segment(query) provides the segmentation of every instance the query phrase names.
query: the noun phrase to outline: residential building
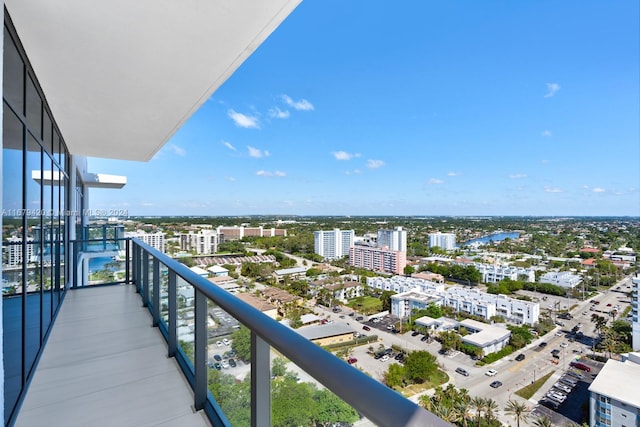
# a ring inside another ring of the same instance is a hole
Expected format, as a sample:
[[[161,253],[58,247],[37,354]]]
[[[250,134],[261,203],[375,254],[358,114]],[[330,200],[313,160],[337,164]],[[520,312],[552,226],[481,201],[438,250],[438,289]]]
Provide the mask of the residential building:
[[[640,353],[629,353],[623,361],[609,359],[588,388],[590,394],[589,405],[590,419],[589,423],[590,427],[636,426],[640,425],[640,381],[636,380],[640,378]]]
[[[322,346],[352,341],[354,338],[354,330],[353,328],[342,323],[337,322],[328,324],[303,327],[296,329],[296,332],[317,345]]]
[[[512,333],[505,327],[496,326],[484,323],[471,319],[465,319],[458,324],[458,329],[463,327],[470,333],[461,337],[463,343],[472,345],[481,349],[484,355],[500,351],[503,348],[508,344]]]
[[[303,267],[290,267],[292,268],[280,269],[273,271],[273,276],[278,283],[284,283],[287,278],[294,280],[305,278],[306,274],[307,268]]]
[[[209,229],[202,229],[197,232],[190,231],[189,233],[179,235],[180,243],[180,248],[184,251],[193,252],[198,255],[216,254],[220,238],[218,231]]]
[[[384,272],[396,274],[403,274],[406,263],[406,252],[389,250],[384,248],[377,248],[355,245],[349,249],[349,264],[356,267],[363,268],[368,270]]]
[[[27,241],[26,245],[23,245],[23,238],[13,236],[4,240],[3,247],[3,266],[8,267],[12,267],[21,266],[25,258],[27,263],[32,261],[34,258],[34,239],[31,237],[27,237]],[[26,257],[22,254],[26,248]]]
[[[405,252],[407,251],[407,232],[401,227],[396,227],[392,229],[382,229],[378,230],[376,246],[382,248],[386,247],[391,250]]]
[[[341,258],[349,254],[349,249],[354,243],[355,230],[345,230],[336,229],[328,231],[314,231],[314,252],[319,255],[328,260]]]
[[[163,253],[165,252],[165,232],[159,232],[151,233],[139,230],[138,230],[134,232],[125,232],[124,235],[125,238],[137,238],[141,240],[145,243]]]
[[[236,293],[235,296],[268,316],[273,319],[276,319],[278,316],[278,310],[276,306],[270,303],[265,299],[256,295],[248,293]]]
[[[633,351],[640,351],[640,313],[639,315],[640,307],[639,301],[640,291],[640,272],[637,272],[632,278],[631,304],[632,328],[632,345]]]
[[[429,248],[438,247],[444,250],[454,250],[456,247],[456,235],[453,233],[442,233],[439,232],[435,233],[430,233],[428,237],[429,239]]]
[[[567,271],[562,271],[558,272],[548,272],[541,276],[538,281],[541,283],[548,283],[565,288],[572,289],[578,286],[582,281],[582,277]]]
[[[356,298],[363,295],[364,287],[361,282],[349,281],[342,283],[335,283],[325,286],[325,288],[330,290],[333,294],[333,298],[343,303],[347,303],[351,299]]]
[[[246,237],[267,237],[286,236],[286,229],[265,228],[262,226],[257,227],[235,226],[231,227],[223,226],[219,226],[216,230],[219,236],[220,242],[224,242],[240,240]]]
[[[474,262],[464,259],[466,260],[458,260],[456,264],[464,266],[474,266],[480,273],[482,278],[481,281],[485,283],[497,283],[504,279],[517,280],[523,280],[529,282],[535,282],[535,270],[530,268],[525,268],[512,266],[501,264],[489,264]]]
[[[497,315],[501,316],[512,323],[532,325],[538,322],[540,311],[539,303],[521,300],[502,295],[491,294],[483,292],[475,288],[452,286],[446,289],[444,284],[431,282],[411,277],[396,276],[390,278],[372,277],[367,279],[367,286],[381,290],[391,290],[398,293],[392,296],[391,313],[399,317],[404,317],[410,314],[411,310],[424,308],[430,303],[452,307],[455,311],[462,312],[481,317],[488,320]]]

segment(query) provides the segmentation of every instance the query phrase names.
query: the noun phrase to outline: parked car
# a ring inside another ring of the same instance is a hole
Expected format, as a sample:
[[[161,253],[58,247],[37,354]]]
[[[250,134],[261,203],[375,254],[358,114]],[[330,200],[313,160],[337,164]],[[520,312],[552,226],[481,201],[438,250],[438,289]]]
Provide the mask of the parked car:
[[[353,364],[357,362],[358,361],[357,358],[353,357],[349,357],[347,361],[349,364]]]
[[[460,367],[459,367],[457,368],[456,368],[455,372],[460,374],[464,376],[469,376],[469,372],[464,369]]]
[[[225,337],[222,341],[224,345],[228,346],[230,345],[230,341],[226,338]]]
[[[228,360],[228,362],[231,367],[235,367],[237,366],[236,361],[232,358]]]
[[[485,372],[485,376],[486,375],[491,377],[496,375],[497,373],[497,371],[493,369],[489,369],[489,370]]]
[[[560,351],[559,349],[553,349],[551,352],[551,354],[555,356],[555,355],[559,355]]]
[[[568,343],[566,342],[562,342],[560,345],[560,347],[565,348],[569,347],[568,346]]]
[[[217,355],[214,355],[214,359],[217,361],[221,361],[222,359],[222,358],[219,354],[215,354]]]
[[[566,393],[570,393],[572,389],[569,385],[561,383],[562,382],[556,382],[554,385],[554,387]]]
[[[582,379],[583,377],[583,375],[581,373],[573,371],[567,371],[567,375],[571,376],[578,379]]]
[[[413,337],[420,335],[420,332],[416,331],[413,331],[411,335]]]
[[[384,354],[386,355],[381,355],[383,356],[379,359],[381,362],[385,362],[389,360],[390,359],[388,355]]]
[[[365,325],[362,327],[363,330],[370,331],[370,327]]]
[[[229,367],[229,365],[227,361],[225,360],[223,360],[221,364],[224,369],[230,368]]]
[[[547,345],[547,343],[545,342],[541,342],[538,347],[541,348],[545,348]]]
[[[522,354],[518,354],[515,358],[516,361],[521,361],[525,359],[525,355],[521,353]]]
[[[493,381],[490,385],[490,387],[494,388],[498,388],[498,387],[502,386],[502,382],[500,381]]]
[[[214,366],[216,370],[221,370],[222,368],[221,364],[217,362],[213,364],[215,365]]]
[[[426,335],[424,335],[420,340],[424,342],[428,340],[430,338]]]
[[[223,343],[221,341],[217,341],[216,344],[217,347],[219,348],[223,346]]]
[[[583,363],[573,361],[570,363],[570,367],[571,366],[584,371],[586,372],[590,372],[591,370],[591,368]]]

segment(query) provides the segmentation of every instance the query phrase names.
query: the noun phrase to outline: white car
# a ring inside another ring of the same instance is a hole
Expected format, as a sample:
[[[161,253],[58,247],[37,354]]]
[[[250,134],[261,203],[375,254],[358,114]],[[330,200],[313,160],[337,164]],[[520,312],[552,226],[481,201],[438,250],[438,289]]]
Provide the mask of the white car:
[[[562,335],[563,337],[563,333],[561,331],[557,331],[555,334],[555,336],[561,337]]]
[[[493,369],[489,369],[489,370],[485,372],[485,375],[492,377],[496,375],[497,373],[497,371]]]
[[[568,347],[568,343],[566,342],[562,342],[560,345],[560,347],[564,348]]]
[[[229,365],[227,360],[223,360],[221,363],[222,367],[225,369],[229,368]]]
[[[221,341],[225,344],[224,345],[228,346],[230,345],[230,341],[227,339],[225,338]]]
[[[383,355],[380,359],[381,362],[385,362],[389,360],[389,356],[385,354],[386,355]]]
[[[222,347],[223,343],[221,341],[217,341],[216,344],[218,348]]]
[[[557,381],[554,385],[554,387],[564,392],[569,393],[570,393],[572,389],[568,385],[558,382]]]

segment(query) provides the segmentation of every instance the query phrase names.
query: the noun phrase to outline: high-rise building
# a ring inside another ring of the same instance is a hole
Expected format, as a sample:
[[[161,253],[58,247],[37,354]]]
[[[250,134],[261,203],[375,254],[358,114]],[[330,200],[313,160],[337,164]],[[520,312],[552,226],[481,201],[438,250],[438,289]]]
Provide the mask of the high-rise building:
[[[396,227],[393,229],[379,229],[377,237],[377,246],[381,248],[386,247],[391,250],[398,251],[407,252],[407,232],[400,227]]]
[[[314,252],[326,259],[338,259],[349,254],[349,249],[354,243],[354,238],[355,234],[354,230],[345,230],[336,229],[328,231],[314,231]]]
[[[219,234],[217,230],[205,229],[196,232],[190,232],[187,234],[181,234],[179,237],[181,250],[194,252],[198,255],[207,255],[216,253],[219,241]]]
[[[588,388],[590,395],[589,406],[591,427],[636,426],[640,425],[640,382],[636,380],[640,377],[640,353],[630,353],[621,361],[609,359]]]
[[[445,250],[454,250],[456,247],[456,238],[455,234],[451,233],[442,233],[439,232],[435,233],[429,233],[429,247],[438,247]]]
[[[165,252],[165,232],[160,232],[150,233],[142,230],[138,230],[134,232],[125,232],[125,238],[137,238],[141,240],[145,243],[163,253]]]
[[[286,236],[286,229],[265,228],[261,226],[257,227],[233,226],[234,227],[220,226],[216,228],[219,235],[219,241],[224,242],[240,240],[245,237],[265,237]]]
[[[632,290],[631,305],[632,309],[631,313],[632,319],[632,345],[633,351],[640,351],[640,317],[639,313],[640,307],[639,303],[640,285],[640,271],[632,278]]]

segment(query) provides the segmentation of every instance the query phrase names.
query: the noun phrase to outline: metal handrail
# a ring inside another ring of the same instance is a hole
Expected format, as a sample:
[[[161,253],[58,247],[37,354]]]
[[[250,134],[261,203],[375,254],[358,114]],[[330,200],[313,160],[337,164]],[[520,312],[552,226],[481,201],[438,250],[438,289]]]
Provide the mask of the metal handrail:
[[[355,368],[273,319],[231,294],[214,285],[184,265],[134,237],[132,241],[151,257],[158,260],[171,271],[191,285],[205,296],[223,309],[251,330],[254,334],[286,357],[374,423],[381,426],[421,426],[449,426],[450,424]]]

